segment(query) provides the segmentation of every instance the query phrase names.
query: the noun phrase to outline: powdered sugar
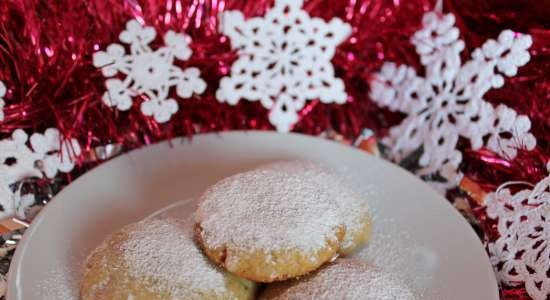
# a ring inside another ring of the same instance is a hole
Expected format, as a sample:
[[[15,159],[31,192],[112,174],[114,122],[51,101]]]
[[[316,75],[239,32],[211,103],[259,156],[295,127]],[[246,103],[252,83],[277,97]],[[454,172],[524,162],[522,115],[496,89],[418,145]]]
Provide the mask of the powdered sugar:
[[[224,293],[225,283],[223,273],[210,263],[195,245],[192,236],[192,224],[172,219],[147,219],[129,227],[129,238],[122,244],[123,258],[131,275],[137,278],[146,278],[159,283],[163,291],[168,291],[175,298],[179,299],[183,297],[192,298],[199,296],[206,291],[213,293]]]
[[[234,247],[242,249],[262,250],[297,249],[307,251],[315,251],[325,247],[327,238],[335,239],[334,233],[336,228],[341,225],[337,212],[337,205],[319,183],[311,178],[317,175],[318,171],[314,169],[308,170],[289,164],[277,164],[260,168],[224,179],[207,190],[201,199],[196,216],[205,234],[202,238],[209,247],[217,247],[229,243]]]
[[[75,279],[79,277],[75,274],[73,270],[60,266],[56,269],[54,269],[49,272],[48,275],[40,285],[41,295],[41,299],[46,300],[78,300],[78,281]]]
[[[331,195],[331,199],[335,200],[339,210],[339,214],[346,230],[344,239],[342,243],[343,248],[353,247],[353,238],[359,230],[363,230],[363,224],[367,218],[370,223],[370,213],[368,203],[368,199],[359,194],[354,190],[350,188],[345,177],[336,174],[329,171],[318,173],[320,174],[312,179],[318,180],[319,184],[325,187]]]
[[[392,274],[413,289],[415,294],[418,299],[429,300],[434,299],[443,299],[433,288],[430,288],[438,261],[438,257],[432,250],[419,246],[409,232],[398,226],[394,219],[390,218],[381,218],[376,210],[372,210],[373,228],[372,238],[368,243],[366,247],[355,253],[351,256],[359,260],[371,262],[375,265],[383,267],[384,271]]]
[[[382,271],[376,267],[362,263],[361,261],[350,259],[337,259],[337,260],[311,275],[292,283],[282,283],[277,286],[271,291],[267,291],[265,296],[259,298],[262,299],[282,300],[289,299],[318,300],[331,299],[365,299],[388,300],[414,300],[415,298],[409,289],[399,280],[390,274]]]
[[[325,166],[305,161],[289,161],[274,163],[264,166],[267,168],[278,169],[284,172],[288,172],[288,169],[293,169],[299,172],[304,172],[308,176],[308,180],[314,180],[323,188],[326,193],[330,194],[329,198],[335,202],[339,211],[338,214],[346,229],[346,234],[341,246],[345,248],[352,246],[352,238],[362,227],[362,223],[368,218],[370,221],[370,214],[368,204],[368,200],[349,186],[348,182],[352,180],[345,175],[340,174],[333,170]]]
[[[336,228],[343,225],[352,232],[359,218],[345,218],[344,215],[351,215],[355,216],[355,212],[366,212],[359,209],[358,197],[346,190],[339,180],[320,166],[309,162],[290,161],[269,164],[250,171],[232,176],[219,182],[207,190],[201,198],[195,218],[203,230],[203,239],[206,245],[213,248],[225,245],[244,249],[269,251],[287,249],[296,249],[306,251],[315,251],[325,247],[328,239],[335,239]]]

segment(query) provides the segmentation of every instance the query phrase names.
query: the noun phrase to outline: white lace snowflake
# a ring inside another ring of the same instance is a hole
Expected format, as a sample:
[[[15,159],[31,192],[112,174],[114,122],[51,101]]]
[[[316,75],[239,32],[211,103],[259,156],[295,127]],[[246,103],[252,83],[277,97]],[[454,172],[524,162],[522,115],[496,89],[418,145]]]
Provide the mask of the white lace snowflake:
[[[4,114],[3,110],[5,103],[3,99],[4,95],[5,96],[7,89],[6,91],[6,87],[2,81],[0,81],[0,121],[3,121],[4,119]]]
[[[107,89],[102,99],[105,104],[123,111],[128,109],[132,106],[134,97],[141,96],[146,100],[141,103],[141,110],[144,115],[153,117],[159,123],[168,122],[172,115],[178,111],[178,104],[175,99],[169,98],[170,87],[176,86],[176,94],[183,98],[189,98],[194,94],[202,94],[206,88],[206,84],[200,77],[200,71],[196,68],[188,68],[183,70],[173,64],[175,59],[186,60],[192,55],[192,51],[188,46],[189,37],[183,34],[168,31],[164,36],[165,46],[153,51],[148,45],[156,38],[156,30],[152,27],[144,27],[136,20],[130,20],[126,25],[126,30],[122,31],[119,37],[121,41],[129,46],[131,54],[126,54],[125,48],[121,45],[114,43],[108,46],[106,52],[102,51],[96,52],[93,57],[94,66],[101,68],[105,77],[113,77],[105,81]],[[125,76],[122,80],[115,76],[120,73]]]
[[[80,146],[74,138],[66,141],[61,142],[58,129],[52,128],[46,130],[44,134],[34,133],[29,139],[26,133],[20,129],[14,131],[11,138],[0,140],[0,202],[4,211],[1,215],[9,215],[14,213],[19,204],[14,202],[14,194],[12,185],[24,179],[31,178],[41,178],[45,176],[49,178],[53,178],[57,175],[58,171],[65,172],[70,172],[74,166],[73,158],[81,154]]]
[[[498,40],[489,40],[480,48],[474,50],[470,60],[462,64],[460,54],[464,47],[464,42],[459,39],[459,30],[454,26],[455,20],[452,14],[441,15],[431,11],[423,17],[423,28],[416,33],[412,39],[425,70],[425,76],[419,76],[412,67],[404,65],[399,66],[390,62],[384,64],[381,70],[371,83],[371,97],[375,102],[392,110],[408,114],[401,124],[390,129],[390,135],[382,141],[390,147],[392,159],[399,162],[419,148],[424,149],[419,161],[420,168],[418,175],[426,175],[438,173],[444,177],[449,185],[455,185],[460,176],[457,169],[462,159],[462,154],[456,147],[460,136],[468,139],[473,149],[478,149],[484,146],[502,156],[510,159],[516,156],[518,148],[524,147],[530,150],[536,146],[536,139],[529,131],[531,126],[529,118],[518,114],[513,110],[501,104],[496,109],[482,98],[489,89],[502,87],[504,83],[504,76],[515,76],[519,67],[525,65],[531,57],[527,51],[532,42],[531,37],[506,30],[499,35]]]
[[[485,199],[488,216],[494,219],[498,219],[498,229],[500,236],[497,240],[488,244],[488,250],[497,275],[500,281],[506,285],[513,286],[524,284],[529,295],[536,300],[546,300],[550,292],[550,182],[550,175],[537,184],[533,190],[524,190],[512,195],[509,189],[504,188],[488,195]]]
[[[241,99],[252,101],[259,100],[264,107],[270,110],[269,121],[280,131],[289,131],[298,120],[298,111],[303,108],[307,100],[319,99],[322,103],[345,103],[347,98],[343,81],[335,76],[331,62],[336,46],[345,40],[351,33],[351,27],[336,17],[328,23],[319,18],[312,18],[301,8],[303,0],[276,0],[273,8],[267,12],[265,16],[246,20],[240,11],[228,11],[223,14],[220,30],[231,39],[231,47],[238,50],[239,58],[232,66],[230,76],[222,78],[216,96],[219,101],[234,105]]]

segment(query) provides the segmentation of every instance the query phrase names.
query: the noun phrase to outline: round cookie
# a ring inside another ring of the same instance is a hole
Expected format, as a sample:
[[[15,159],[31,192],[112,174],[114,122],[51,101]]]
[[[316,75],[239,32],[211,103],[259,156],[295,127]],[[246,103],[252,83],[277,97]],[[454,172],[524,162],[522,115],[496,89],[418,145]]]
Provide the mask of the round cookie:
[[[80,287],[80,300],[129,300],[182,299],[253,299],[256,287],[254,283],[237,277],[210,263],[193,241],[193,228],[192,223],[169,219],[148,219],[129,225],[111,235],[88,257]]]
[[[366,299],[387,300],[415,300],[413,293],[401,282],[389,274],[383,272],[379,269],[375,267],[356,260],[344,258],[345,259],[338,259],[315,272],[307,275],[302,278],[268,285],[259,298],[261,300],[331,300],[335,299],[344,300]]]
[[[318,165],[308,162],[290,161],[270,164],[226,178],[212,186],[202,195],[195,215],[196,221],[196,237],[207,256],[238,276],[260,282],[269,282],[283,280],[307,274],[334,258],[368,239],[370,231],[370,221],[367,211],[356,207],[366,207],[365,201],[361,201],[361,205],[352,205],[359,198],[347,191],[341,193],[345,188],[336,177]]]

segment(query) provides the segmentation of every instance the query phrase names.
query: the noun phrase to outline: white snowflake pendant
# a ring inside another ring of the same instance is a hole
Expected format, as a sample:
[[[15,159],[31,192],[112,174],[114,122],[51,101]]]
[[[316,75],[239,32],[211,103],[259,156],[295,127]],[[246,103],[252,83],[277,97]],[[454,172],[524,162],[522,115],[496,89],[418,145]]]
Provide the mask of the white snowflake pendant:
[[[2,81],[0,81],[0,122],[4,120],[4,114],[3,110],[5,103],[3,99],[3,98],[7,92],[6,87]]]
[[[302,0],[276,0],[273,8],[267,12],[265,16],[246,20],[240,11],[230,11],[223,13],[220,30],[231,39],[232,48],[237,49],[239,57],[232,66],[230,76],[222,78],[216,96],[219,101],[234,105],[241,99],[252,101],[260,101],[265,108],[270,110],[268,118],[278,131],[288,132],[298,120],[298,111],[302,109],[307,100],[319,99],[322,103],[345,103],[347,98],[343,81],[335,76],[331,62],[336,46],[345,40],[351,33],[351,27],[336,17],[328,23],[319,18],[311,18],[302,8]]]
[[[525,190],[512,194],[508,188],[502,188],[488,195],[485,199],[488,216],[494,219],[498,219],[498,229],[500,236],[496,241],[488,244],[488,250],[498,278],[503,283],[509,286],[525,285],[528,294],[535,300],[546,300],[550,292],[550,181],[550,176],[542,180],[531,190]],[[510,185],[506,183],[503,187]],[[550,162],[547,167],[550,169]]]
[[[0,140],[0,203],[4,210],[0,213],[0,217],[8,216],[14,213],[16,209],[20,207],[19,203],[15,203],[14,193],[12,189],[12,185],[22,180],[32,178],[54,178],[59,171],[64,172],[70,172],[74,166],[73,158],[81,154],[81,150],[79,145],[75,139],[68,140],[61,142],[58,129],[51,128],[46,130],[44,134],[34,133],[29,139],[26,133],[20,129],[14,131],[11,138]]]
[[[183,98],[189,98],[194,94],[202,94],[206,88],[206,84],[200,77],[200,71],[196,68],[188,68],[183,70],[173,64],[175,59],[186,60],[193,54],[188,45],[189,37],[169,30],[164,36],[165,46],[153,51],[148,45],[156,38],[156,30],[152,27],[144,27],[135,19],[129,21],[126,25],[126,30],[122,31],[119,37],[122,42],[128,45],[130,53],[126,55],[126,50],[122,45],[114,43],[108,46],[106,52],[102,51],[96,52],[93,57],[94,66],[101,68],[104,76],[109,77],[106,81],[107,90],[102,99],[105,104],[123,111],[131,108],[134,98],[138,96],[145,98],[141,105],[141,110],[144,115],[153,117],[159,124],[169,121],[172,115],[178,111],[178,104],[176,100],[168,97],[171,87],[175,86],[177,95]],[[122,74],[124,79],[120,80],[118,74]]]
[[[459,30],[454,26],[455,20],[452,14],[441,15],[435,12],[428,12],[423,19],[423,28],[416,33],[412,39],[426,72],[424,77],[418,76],[413,68],[405,65],[399,66],[390,62],[384,64],[380,73],[376,74],[371,84],[371,98],[379,105],[408,114],[401,124],[390,129],[390,135],[382,141],[388,145],[393,160],[399,162],[419,148],[424,149],[419,161],[420,168],[418,175],[431,175],[439,172],[447,181],[444,187],[455,186],[460,178],[457,168],[462,160],[462,154],[456,148],[459,137],[463,137],[469,140],[472,148],[476,150],[484,146],[502,156],[511,160],[516,156],[518,148],[534,149],[537,139],[529,132],[531,124],[527,116],[519,115],[513,110],[503,105],[494,108],[482,98],[489,89],[502,87],[504,83],[504,76],[515,76],[519,67],[525,65],[531,57],[527,51],[532,42],[531,37],[506,30],[499,35],[498,40],[489,40],[480,48],[474,50],[470,60],[462,64],[460,54],[464,47],[464,42],[459,39]]]

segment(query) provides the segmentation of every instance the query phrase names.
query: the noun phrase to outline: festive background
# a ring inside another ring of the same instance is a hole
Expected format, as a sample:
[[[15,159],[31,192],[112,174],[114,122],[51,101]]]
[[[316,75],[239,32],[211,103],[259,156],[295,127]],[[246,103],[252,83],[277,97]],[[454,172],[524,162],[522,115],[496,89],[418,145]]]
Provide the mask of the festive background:
[[[12,0],[0,2],[0,201],[5,219],[0,273],[6,274],[11,256],[24,227],[57,191],[81,174],[100,163],[123,152],[163,140],[205,132],[245,129],[292,131],[333,139],[387,158],[417,174],[441,191],[469,220],[485,244],[501,286],[502,299],[547,299],[550,292],[550,221],[550,180],[548,176],[550,149],[550,1],[310,0],[302,1],[160,0],[116,0],[60,1]]]

